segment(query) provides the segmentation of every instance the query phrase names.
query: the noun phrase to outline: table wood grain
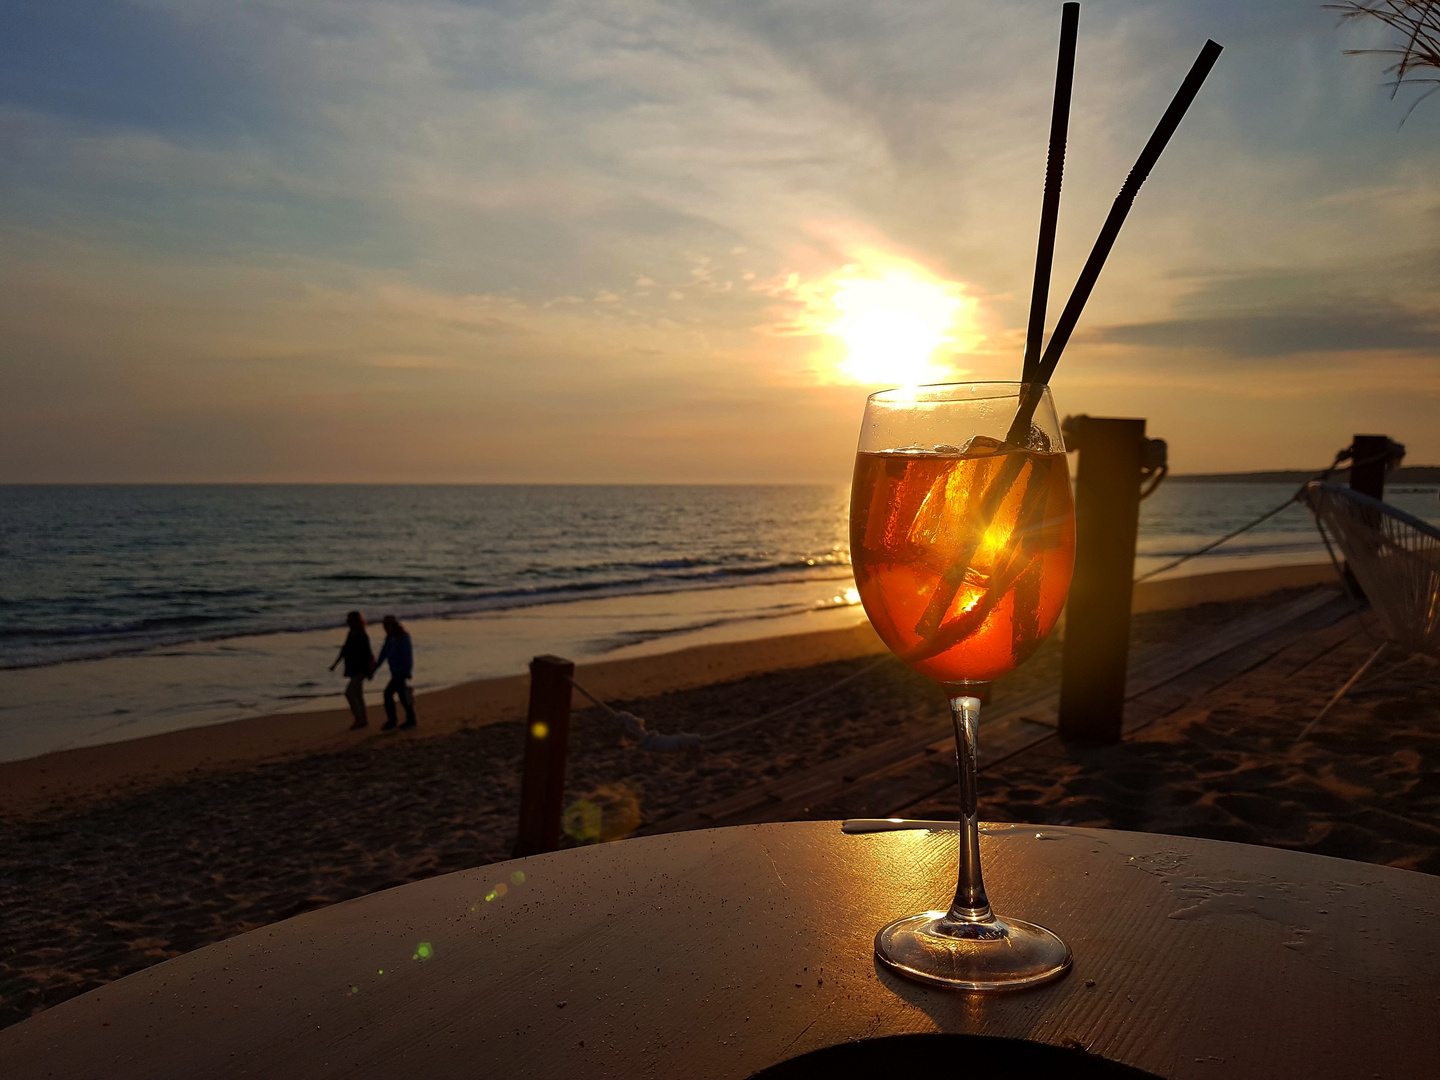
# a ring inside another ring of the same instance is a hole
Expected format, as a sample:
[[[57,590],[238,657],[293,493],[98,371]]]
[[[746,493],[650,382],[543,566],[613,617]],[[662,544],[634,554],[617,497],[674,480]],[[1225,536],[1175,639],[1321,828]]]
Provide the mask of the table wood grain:
[[[0,1033],[0,1072],[13,1080],[35,1077],[630,1077],[741,1078],[804,1052],[859,1039],[927,1031],[998,1036],[1075,1047],[1167,1077],[1414,1077],[1440,1074],[1440,878],[1300,853],[1187,838],[1073,828],[992,826],[982,840],[990,895],[1000,910],[1049,925],[1073,946],[1075,969],[1062,981],[1033,991],[986,996],[925,989],[878,970],[871,952],[875,929],[894,917],[945,904],[953,887],[955,835],[919,832],[843,837],[835,821],[737,827],[644,838],[496,864],[419,882],[300,916],[179,957],[52,1008]]]

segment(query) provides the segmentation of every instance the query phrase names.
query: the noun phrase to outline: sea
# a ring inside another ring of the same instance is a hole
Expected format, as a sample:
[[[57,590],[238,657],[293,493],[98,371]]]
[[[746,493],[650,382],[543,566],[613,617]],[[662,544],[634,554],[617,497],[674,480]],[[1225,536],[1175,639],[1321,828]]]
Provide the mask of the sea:
[[[552,652],[582,661],[661,653],[692,645],[854,625],[864,619],[850,574],[847,532],[848,487],[840,485],[712,486],[0,485],[0,761],[277,712],[342,706],[343,679],[327,670],[342,640],[345,612],[359,609],[371,623],[390,613],[405,621],[415,645],[417,691],[522,671],[531,656]],[[1142,574],[1211,541],[1291,498],[1291,484],[1168,482],[1143,504],[1136,568]],[[1307,511],[1293,504],[1261,526],[1163,576],[1327,559]],[[1437,487],[1415,486],[1388,489],[1387,500],[1427,521],[1440,522]]]

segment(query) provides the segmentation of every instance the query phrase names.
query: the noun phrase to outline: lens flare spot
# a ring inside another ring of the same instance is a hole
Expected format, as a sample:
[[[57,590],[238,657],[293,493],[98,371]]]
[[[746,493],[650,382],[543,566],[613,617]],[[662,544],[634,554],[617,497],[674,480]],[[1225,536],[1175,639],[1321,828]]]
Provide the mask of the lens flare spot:
[[[510,882],[514,885],[519,885],[524,883],[526,879],[523,871],[517,870],[510,875]]]
[[[549,732],[548,725],[542,721],[537,721],[530,726],[530,736],[536,739],[544,739],[548,737]]]
[[[433,948],[430,942],[421,942],[417,946],[412,959],[427,960],[433,956]]]
[[[581,799],[566,808],[562,818],[562,829],[578,846],[599,843],[602,837],[603,813],[599,805],[589,799]]]

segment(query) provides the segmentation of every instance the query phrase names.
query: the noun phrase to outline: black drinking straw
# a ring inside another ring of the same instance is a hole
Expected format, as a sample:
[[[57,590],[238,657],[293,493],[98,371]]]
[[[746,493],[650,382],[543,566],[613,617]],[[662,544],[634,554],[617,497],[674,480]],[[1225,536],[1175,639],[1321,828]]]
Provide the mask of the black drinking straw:
[[[1025,391],[1007,437],[1008,442],[1022,446],[1028,443],[1030,425],[1043,388],[1048,384],[1137,194],[1222,51],[1222,47],[1212,40],[1208,40],[1123,184],[1051,337],[1032,379]]]
[[[1072,2],[1063,4],[1059,51],[1036,264],[1021,382],[1033,382],[1038,371],[1051,276],[1071,100],[1080,4]]]
[[[1027,447],[1033,414],[1075,326],[1136,195],[1223,49],[1211,39],[1204,47],[1140,155],[1120,191],[1036,369],[1034,379],[1026,381],[1006,442],[1017,447]],[[969,569],[981,539],[1026,462],[1023,454],[1007,454],[1007,460],[988,482],[976,519],[986,526],[973,532],[971,540],[941,577],[915,628],[924,648],[934,648],[945,628],[942,622]],[[913,656],[933,655],[917,648]]]

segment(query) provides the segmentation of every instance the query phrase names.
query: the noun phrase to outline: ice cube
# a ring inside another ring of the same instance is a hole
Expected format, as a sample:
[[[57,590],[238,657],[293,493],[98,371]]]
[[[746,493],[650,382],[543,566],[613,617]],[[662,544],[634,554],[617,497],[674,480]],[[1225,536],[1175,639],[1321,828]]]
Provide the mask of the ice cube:
[[[934,448],[934,453],[945,455],[959,455],[961,452],[959,447],[949,444],[937,444]]]
[[[1047,434],[1037,425],[1032,423],[1030,427],[1028,438],[1026,444],[1026,449],[1042,453],[1052,453],[1052,444]]]
[[[993,455],[1004,447],[1003,442],[989,436],[978,434],[970,438],[960,452],[966,457],[976,457]]]

